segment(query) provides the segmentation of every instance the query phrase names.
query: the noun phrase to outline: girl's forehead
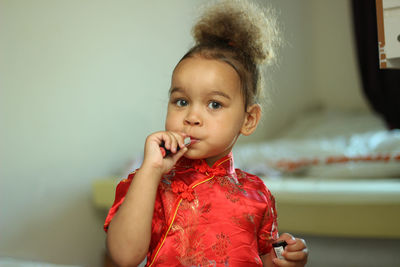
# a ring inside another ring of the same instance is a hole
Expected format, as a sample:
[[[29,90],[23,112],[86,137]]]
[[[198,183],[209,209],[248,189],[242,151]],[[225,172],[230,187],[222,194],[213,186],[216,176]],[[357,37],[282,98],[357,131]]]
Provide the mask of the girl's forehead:
[[[173,73],[172,78],[172,85],[187,84],[196,84],[205,86],[218,87],[240,87],[240,80],[239,76],[234,68],[227,63],[219,60],[213,59],[208,59],[200,57],[190,57],[182,60],[176,67]]]
[[[188,57],[180,61],[175,68],[173,73],[185,71],[196,70],[200,69],[205,68],[209,71],[219,72],[220,75],[231,75],[239,77],[235,69],[228,63],[218,59],[207,58],[197,55]]]

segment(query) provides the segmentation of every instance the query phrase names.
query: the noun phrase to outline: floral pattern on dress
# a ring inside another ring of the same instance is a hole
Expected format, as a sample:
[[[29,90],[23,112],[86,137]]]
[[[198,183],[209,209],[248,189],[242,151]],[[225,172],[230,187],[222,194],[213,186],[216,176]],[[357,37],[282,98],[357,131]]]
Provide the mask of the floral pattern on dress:
[[[231,244],[229,236],[224,233],[220,232],[222,233],[216,235],[216,241],[212,246],[212,250],[214,251],[218,263],[223,263],[226,267],[229,263],[229,257],[228,252],[231,245]]]
[[[205,236],[204,230],[198,227],[205,211],[207,212],[207,209],[199,208],[199,202],[197,201],[190,202],[186,201],[182,201],[181,208],[178,212],[175,222],[172,227],[172,233],[174,233],[174,244],[175,248],[178,253],[177,258],[182,266],[207,266],[209,260],[204,253],[206,249]]]
[[[263,266],[259,255],[267,254],[271,249],[271,244],[277,235],[275,203],[271,194],[262,181],[257,177],[234,168],[232,155],[230,154],[215,163],[212,167],[206,166],[205,160],[193,160],[181,158],[170,172],[164,175],[161,180],[157,192],[152,223],[151,236],[147,266],[167,267],[172,266],[194,266],[199,267],[216,266],[220,267],[225,266],[239,267],[244,266]],[[105,229],[123,202],[134,174],[117,186],[116,199],[107,217],[105,224]]]
[[[214,183],[218,183],[221,187],[225,189],[225,197],[234,203],[240,200],[241,196],[238,195],[239,192],[246,195],[246,191],[245,191],[240,183],[235,181],[232,177],[226,176],[220,176],[215,178]],[[210,186],[213,186],[213,183],[211,183]]]

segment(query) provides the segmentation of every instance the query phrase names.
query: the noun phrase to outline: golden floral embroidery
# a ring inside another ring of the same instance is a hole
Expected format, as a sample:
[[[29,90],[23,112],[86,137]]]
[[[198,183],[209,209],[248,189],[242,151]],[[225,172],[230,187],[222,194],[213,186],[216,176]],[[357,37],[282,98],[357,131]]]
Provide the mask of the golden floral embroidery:
[[[256,234],[257,234],[256,222],[254,216],[254,214],[245,213],[238,217],[235,216],[231,218],[232,222],[239,226],[240,228],[245,229],[253,229],[255,235]]]
[[[231,244],[231,242],[229,238],[226,234],[222,233],[216,235],[216,241],[213,246],[212,244],[212,249],[217,257],[219,258],[218,263],[228,263],[229,260],[228,251]]]
[[[172,229],[175,234],[174,241],[174,245],[178,253],[177,257],[180,263],[184,266],[207,266],[209,261],[204,254],[206,247],[204,238],[205,234],[205,229],[199,228],[199,221],[202,217],[203,212],[207,209],[198,207],[198,202],[195,201],[191,202],[187,202],[183,204],[180,211],[178,212],[177,217]]]
[[[236,182],[234,179],[228,176],[223,176],[219,177],[216,177],[215,181],[222,187],[226,189],[225,194],[226,198],[235,203],[240,200],[241,195],[240,197],[237,193],[241,192],[246,195],[246,191],[243,189],[241,184]]]

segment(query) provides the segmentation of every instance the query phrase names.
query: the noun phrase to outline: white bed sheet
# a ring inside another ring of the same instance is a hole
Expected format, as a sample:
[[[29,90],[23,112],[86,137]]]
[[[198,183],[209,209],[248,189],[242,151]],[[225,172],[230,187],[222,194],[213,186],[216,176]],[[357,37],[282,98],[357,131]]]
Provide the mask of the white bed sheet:
[[[312,177],[332,179],[367,179],[400,178],[400,130],[390,130],[386,129],[381,119],[374,114],[366,113],[351,113],[326,111],[304,115],[299,118],[285,131],[278,138],[260,143],[243,144],[237,145],[234,149],[235,165],[242,169],[260,176],[275,177],[284,177],[288,176],[299,177]]]

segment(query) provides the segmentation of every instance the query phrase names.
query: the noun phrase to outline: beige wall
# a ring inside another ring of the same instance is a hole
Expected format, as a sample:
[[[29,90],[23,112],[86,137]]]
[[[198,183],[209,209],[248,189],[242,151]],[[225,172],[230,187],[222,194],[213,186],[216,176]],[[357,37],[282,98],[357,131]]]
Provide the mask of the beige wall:
[[[102,216],[91,205],[91,183],[94,179],[120,173],[132,156],[141,153],[145,137],[153,131],[162,129],[170,77],[173,66],[191,44],[190,27],[198,1],[177,0],[127,1],[54,1],[50,0],[22,1],[0,0],[0,197],[1,220],[0,256],[11,256],[59,263],[98,266],[104,243],[102,228]],[[265,110],[263,123],[255,135],[246,140],[257,141],[276,135],[302,111],[323,105],[334,108],[366,109],[360,92],[352,45],[348,1],[292,0],[275,0],[270,3],[280,12],[286,44],[282,50],[280,64],[271,74],[271,105]]]
[[[285,130],[296,119],[296,115],[308,110],[331,109],[366,111],[370,110],[362,93],[358,70],[354,41],[352,36],[353,32],[351,17],[351,3],[347,0],[317,0],[285,1],[275,0],[269,2],[277,10],[281,20],[284,39],[285,43],[280,52],[280,59],[278,67],[274,69],[272,79],[270,94],[271,101],[270,106],[266,107],[262,124],[252,138],[247,139],[247,141],[260,141],[266,138],[278,137],[280,131]]]
[[[312,55],[313,73],[313,89],[318,99],[326,107],[331,109],[352,110],[367,110],[368,108],[361,89],[361,82],[359,78],[358,65],[353,33],[350,1],[344,0],[337,1],[323,0],[311,0],[312,16],[312,32],[313,32],[311,45],[313,49]]]
[[[249,138],[242,138],[241,142],[261,141],[267,138],[276,136],[283,129],[292,121],[294,115],[304,110],[310,109],[317,105],[317,99],[313,92],[312,83],[312,73],[313,65],[310,61],[312,54],[311,40],[312,36],[311,19],[311,12],[312,2],[308,0],[296,1],[292,1],[288,0],[284,1],[279,0],[269,1],[264,1],[260,0],[259,2],[264,3],[266,2],[275,9],[278,16],[281,32],[283,39],[283,44],[279,52],[277,65],[272,67],[267,70],[267,74],[266,95],[268,99],[268,104],[264,109],[263,119],[261,124],[254,135]]]
[[[144,138],[151,132],[162,128],[171,70],[191,42],[189,33],[195,2],[182,0],[164,1],[80,1],[76,0],[60,1],[45,0],[31,1],[8,1],[0,0],[0,86],[1,160],[0,227],[2,231],[0,241],[0,255],[98,267],[105,236],[102,230],[102,218],[91,205],[91,183],[94,179],[119,172],[133,155],[142,151]]]

